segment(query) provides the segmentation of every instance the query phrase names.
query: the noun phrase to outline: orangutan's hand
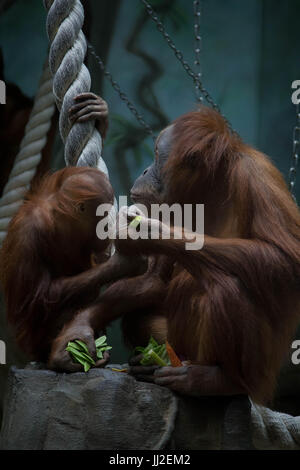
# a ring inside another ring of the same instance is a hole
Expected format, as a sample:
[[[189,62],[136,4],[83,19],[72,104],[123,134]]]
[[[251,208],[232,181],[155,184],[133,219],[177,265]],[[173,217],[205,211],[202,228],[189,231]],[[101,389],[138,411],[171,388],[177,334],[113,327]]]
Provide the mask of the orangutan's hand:
[[[108,126],[108,106],[106,102],[100,97],[93,93],[89,92],[77,95],[74,99],[75,103],[69,110],[69,118],[73,125],[76,122],[80,123],[89,121],[90,120],[97,120],[97,127],[102,137],[105,138]]]
[[[77,319],[75,318],[72,322],[65,326],[59,336],[53,342],[49,358],[48,365],[49,368],[54,370],[66,372],[78,372],[83,371],[83,365],[74,362],[70,354],[66,349],[69,341],[80,340],[85,343],[89,351],[89,355],[94,359],[95,363],[94,367],[104,367],[109,361],[109,352],[105,351],[101,360],[97,360],[94,334],[94,330],[89,325],[84,323],[81,318]]]
[[[246,393],[241,387],[234,385],[230,379],[224,375],[224,373],[218,366],[209,366],[194,364],[184,360],[181,367],[175,367],[143,366],[139,364],[142,354],[132,358],[129,363],[130,365],[129,373],[139,380],[153,383],[161,386],[165,386],[179,394],[197,397],[204,396],[233,395]]]

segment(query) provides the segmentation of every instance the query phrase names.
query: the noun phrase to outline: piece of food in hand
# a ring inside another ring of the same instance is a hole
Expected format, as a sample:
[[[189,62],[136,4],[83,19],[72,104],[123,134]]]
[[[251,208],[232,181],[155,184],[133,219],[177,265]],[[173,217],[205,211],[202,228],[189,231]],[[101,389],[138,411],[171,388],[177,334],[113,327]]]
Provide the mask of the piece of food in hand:
[[[142,221],[142,217],[141,216],[137,216],[130,222],[129,226],[134,228],[138,227],[138,224],[139,226],[141,219]]]
[[[106,340],[107,339],[105,335],[104,335],[95,340],[96,352],[98,360],[99,359],[103,359],[103,352],[106,351],[111,350],[112,348],[112,347],[107,345]]]
[[[70,354],[73,360],[83,365],[84,371],[88,372],[91,367],[95,365],[95,362],[91,356],[90,357],[89,351],[86,345],[83,341],[79,340],[72,341],[74,342],[69,342],[66,349]],[[107,351],[113,348],[107,345],[106,340],[106,336],[103,336],[95,340],[96,352],[98,359],[103,359],[103,355],[104,351]]]
[[[170,360],[172,366],[174,367],[178,367],[182,366],[182,362],[181,361],[176,354],[174,350],[167,340],[166,341],[166,350]]]
[[[139,347],[135,348],[135,354],[142,354],[142,358],[140,362],[141,365],[157,365],[162,367],[166,366],[171,365],[171,363],[166,349],[166,345],[164,344],[159,345],[153,337],[151,337],[147,346],[145,347]]]
[[[77,362],[83,365],[84,370],[86,373],[90,369],[92,365],[95,365],[95,362],[89,354],[88,349],[84,343],[78,340],[73,341],[75,342],[69,342],[66,349],[70,354],[75,363],[76,362]]]

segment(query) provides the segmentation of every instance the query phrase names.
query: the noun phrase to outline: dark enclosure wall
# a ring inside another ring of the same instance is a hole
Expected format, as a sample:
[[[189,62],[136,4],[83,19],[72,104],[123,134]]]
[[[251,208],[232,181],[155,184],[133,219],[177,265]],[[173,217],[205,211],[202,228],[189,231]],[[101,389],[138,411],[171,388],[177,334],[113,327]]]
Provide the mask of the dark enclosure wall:
[[[221,108],[223,113],[246,141],[268,154],[286,177],[290,163],[292,147],[292,132],[296,119],[296,110],[291,101],[291,82],[300,78],[300,35],[298,25],[300,10],[300,0],[204,0],[201,24],[203,47],[201,55],[201,66],[204,84]],[[170,121],[185,112],[195,108],[196,104],[193,84],[147,14],[140,0],[85,0],[84,4],[86,13],[85,32],[113,75],[144,117],[156,134]],[[19,86],[25,95],[34,98],[43,63],[46,59],[48,43],[45,30],[46,14],[41,0],[17,0],[0,15],[0,44],[4,58],[4,79]],[[92,77],[92,89],[107,100],[110,110],[110,127],[104,151],[104,157],[107,163],[116,194],[127,195],[133,181],[153,159],[153,143],[105,78],[93,57],[89,55],[87,61]],[[167,29],[189,63],[194,61],[193,0],[151,0]],[[7,367],[0,366],[0,391],[2,395],[8,365],[15,363],[21,364],[24,360],[9,338],[3,307],[0,322],[0,338],[7,341]],[[109,340],[113,347],[112,361],[122,362],[127,360],[127,353],[122,343],[119,328],[116,323],[109,333]],[[58,134],[54,146],[51,168],[55,169],[64,166],[62,145]],[[300,200],[300,180],[297,187],[297,195]]]

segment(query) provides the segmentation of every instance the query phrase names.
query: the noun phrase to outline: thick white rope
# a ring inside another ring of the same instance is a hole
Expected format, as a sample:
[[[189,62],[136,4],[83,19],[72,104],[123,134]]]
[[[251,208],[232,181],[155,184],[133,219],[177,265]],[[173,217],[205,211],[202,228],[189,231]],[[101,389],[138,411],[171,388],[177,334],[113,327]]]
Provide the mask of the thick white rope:
[[[95,127],[95,122],[79,123],[71,124],[69,119],[68,110],[74,103],[74,97],[81,93],[90,91],[91,81],[89,71],[83,63],[87,47],[85,38],[81,29],[84,21],[84,11],[80,0],[43,0],[48,11],[47,24],[47,31],[51,44],[49,56],[49,67],[45,66],[32,111],[25,129],[25,134],[20,146],[20,150],[15,160],[14,165],[0,201],[0,246],[4,240],[10,220],[17,212],[36,172],[37,167],[41,159],[41,153],[46,143],[47,135],[51,125],[51,119],[55,109],[54,98],[60,112],[59,128],[65,147],[65,160],[67,165],[87,166],[96,167],[108,176],[108,171],[105,163],[101,156],[102,146],[102,140],[100,134]]]
[[[102,171],[108,176],[108,170],[101,156],[102,148],[102,140],[99,132],[95,127],[95,122],[91,121],[84,123],[76,123],[72,125],[69,119],[68,111],[74,103],[74,99],[78,94],[90,91],[91,79],[88,68],[83,64],[87,48],[86,40],[81,28],[84,21],[84,10],[80,0],[44,0],[44,5],[48,11],[47,24],[47,31],[50,43],[49,62],[50,69],[53,75],[53,92],[60,113],[59,126],[61,136],[65,146],[65,160],[67,165],[87,166],[96,167]]]
[[[52,77],[48,65],[45,64],[39,87],[29,119],[25,129],[25,134],[21,142],[19,152],[16,157],[9,179],[3,191],[3,195],[0,201],[0,246],[6,235],[8,225],[11,219],[16,213],[23,202],[24,197],[36,172],[37,167],[40,162],[43,149],[47,140],[47,134],[51,125],[51,119],[55,110],[55,106],[52,88]]]
[[[53,76],[53,93],[60,113],[59,126],[60,133],[65,146],[65,157],[66,165],[88,166],[98,168],[109,178],[108,170],[102,156],[102,141],[101,136],[95,126],[94,120],[88,122],[71,124],[69,117],[69,110],[74,103],[74,99],[78,94],[91,91],[91,79],[89,71],[84,64],[87,47],[87,43],[82,30],[84,19],[84,10],[80,0],[44,0],[44,4],[48,12],[46,27],[50,43],[49,60],[49,66]],[[117,202],[114,197],[114,206],[109,214],[112,226],[116,225]],[[112,254],[114,249],[112,246]]]

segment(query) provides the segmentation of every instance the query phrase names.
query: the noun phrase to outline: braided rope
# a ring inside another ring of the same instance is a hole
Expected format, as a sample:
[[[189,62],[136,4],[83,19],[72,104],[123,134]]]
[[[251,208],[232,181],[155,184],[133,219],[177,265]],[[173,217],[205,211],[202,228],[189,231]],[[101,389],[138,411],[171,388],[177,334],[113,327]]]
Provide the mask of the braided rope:
[[[55,109],[54,99],[52,91],[52,77],[48,65],[45,64],[39,87],[29,119],[25,129],[25,134],[21,142],[19,152],[16,157],[9,179],[3,191],[3,195],[0,201],[0,244],[2,244],[7,232],[8,225],[11,219],[16,213],[23,202],[24,197],[36,172],[37,167],[41,159],[41,153],[47,141],[47,134],[51,125],[51,119]]]
[[[102,146],[102,140],[94,121],[72,124],[69,119],[68,111],[74,102],[74,98],[79,94],[90,91],[91,79],[88,68],[83,64],[87,49],[86,39],[81,29],[84,21],[84,10],[80,0],[44,0],[44,5],[48,11],[47,22],[47,31],[50,43],[49,62],[50,69],[53,75],[53,93],[60,113],[59,126],[61,136],[65,146],[65,160],[67,165],[87,166],[96,167],[108,176],[108,170],[101,156]]]

